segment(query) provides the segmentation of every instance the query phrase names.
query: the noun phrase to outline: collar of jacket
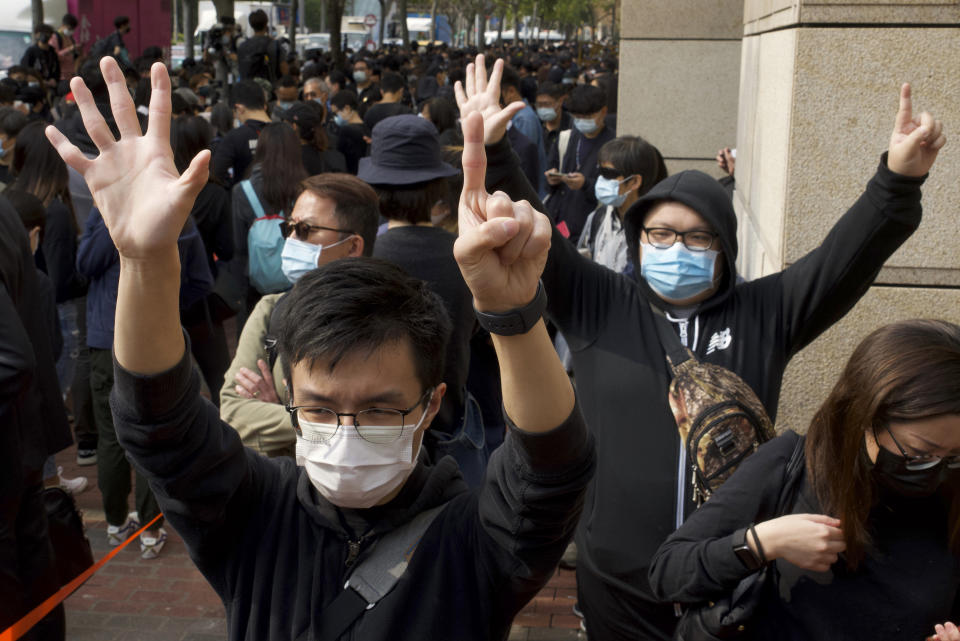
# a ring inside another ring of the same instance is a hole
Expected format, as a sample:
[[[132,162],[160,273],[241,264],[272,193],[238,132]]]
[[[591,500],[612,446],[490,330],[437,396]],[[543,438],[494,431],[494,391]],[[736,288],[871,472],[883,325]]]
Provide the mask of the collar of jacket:
[[[425,450],[421,449],[417,464],[397,496],[387,504],[355,511],[373,525],[364,536],[384,534],[405,523],[421,512],[444,503],[460,494],[468,491],[468,487],[463,479],[456,461],[450,456],[442,458],[434,465],[430,465]],[[321,496],[312,485],[303,467],[298,469],[297,495],[301,506],[318,526],[332,530],[345,539],[351,538],[350,533],[345,530],[337,513],[338,508]]]

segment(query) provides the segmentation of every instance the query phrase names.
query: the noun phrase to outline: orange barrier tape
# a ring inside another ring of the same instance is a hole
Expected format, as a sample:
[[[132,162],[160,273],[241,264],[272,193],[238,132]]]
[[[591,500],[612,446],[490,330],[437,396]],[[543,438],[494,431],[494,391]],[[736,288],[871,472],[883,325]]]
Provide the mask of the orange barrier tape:
[[[22,636],[63,601],[132,541],[161,518],[163,514],[159,514],[148,523],[101,559],[75,578],[14,624],[0,634],[0,641],[14,641]]]

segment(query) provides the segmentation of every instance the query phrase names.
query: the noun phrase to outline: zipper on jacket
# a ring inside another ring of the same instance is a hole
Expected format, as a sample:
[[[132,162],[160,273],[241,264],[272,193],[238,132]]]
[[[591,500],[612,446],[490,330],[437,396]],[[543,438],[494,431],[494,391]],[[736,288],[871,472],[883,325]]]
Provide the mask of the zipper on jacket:
[[[349,568],[353,565],[360,553],[361,549],[362,538],[355,541],[352,540],[348,540],[348,555],[345,561],[345,566]]]
[[[680,340],[684,347],[689,347],[688,338],[688,320],[684,319],[679,322],[679,336]]]

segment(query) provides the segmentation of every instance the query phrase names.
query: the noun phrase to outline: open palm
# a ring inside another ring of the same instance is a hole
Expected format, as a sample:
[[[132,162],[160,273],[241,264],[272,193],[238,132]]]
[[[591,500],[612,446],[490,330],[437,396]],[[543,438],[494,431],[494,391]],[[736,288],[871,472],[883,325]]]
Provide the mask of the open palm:
[[[126,87],[123,75],[114,58],[101,59],[101,69],[108,88],[112,113],[120,133],[120,140],[115,139],[84,82],[78,77],[73,78],[71,86],[88,133],[100,152],[96,159],[88,159],[53,126],[46,128],[47,136],[65,162],[83,176],[101,213],[119,252],[125,258],[145,259],[174,246],[196,198],[208,177],[209,151],[200,152],[182,176],[177,173],[170,144],[171,87],[166,68],[158,62],[151,69],[152,93],[149,110],[149,127],[146,135],[142,135],[133,102]]]
[[[499,59],[494,63],[488,81],[484,55],[479,53],[474,63],[468,64],[465,75],[465,88],[458,80],[454,86],[455,97],[460,111],[461,123],[472,113],[481,113],[484,125],[484,142],[489,145],[500,141],[505,133],[509,122],[524,106],[523,102],[514,102],[504,107],[500,107],[500,84],[504,62]]]

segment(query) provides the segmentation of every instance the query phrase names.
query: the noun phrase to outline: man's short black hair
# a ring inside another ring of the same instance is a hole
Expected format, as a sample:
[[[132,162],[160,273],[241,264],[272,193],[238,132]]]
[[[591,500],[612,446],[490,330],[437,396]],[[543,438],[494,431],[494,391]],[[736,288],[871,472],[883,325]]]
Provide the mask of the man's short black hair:
[[[327,198],[335,203],[334,214],[339,228],[348,230],[360,236],[364,242],[363,256],[372,256],[380,219],[379,199],[376,192],[369,185],[352,175],[344,173],[325,173],[309,177],[301,183],[301,187],[319,197]]]
[[[262,9],[258,9],[250,13],[248,20],[250,27],[257,32],[264,31],[268,25],[268,18],[266,13]]]
[[[362,257],[340,259],[312,270],[299,279],[277,308],[274,319],[278,350],[285,376],[292,386],[291,371],[295,364],[304,362],[312,368],[323,362],[331,372],[345,358],[365,357],[385,345],[405,341],[410,344],[416,375],[425,389],[442,382],[446,349],[452,326],[443,301],[425,282],[407,275],[400,267],[381,259]]]
[[[218,20],[223,27],[231,26],[235,26],[236,22],[234,17],[229,15],[224,15],[219,16]]]
[[[358,108],[358,101],[357,96],[352,90],[341,90],[334,95],[331,99],[331,107],[334,107],[339,110],[348,105],[355,112]]]
[[[588,85],[580,85],[575,87],[565,102],[565,106],[568,112],[574,115],[592,115],[602,110],[607,104],[607,97],[605,92],[601,88]]]
[[[40,23],[42,24],[37,25],[34,31],[37,34],[41,35],[44,39],[48,39],[52,36],[55,31],[53,27],[44,23]]]
[[[403,77],[399,74],[394,72],[387,72],[383,74],[380,83],[381,92],[387,92],[394,93],[403,89],[404,85]]]
[[[231,88],[230,101],[232,106],[241,105],[249,109],[266,109],[266,100],[263,88],[257,82],[250,80],[245,80],[233,84]]]
[[[122,15],[115,17],[113,22],[115,29],[119,30],[122,27],[130,24],[130,18],[127,16]]]
[[[566,95],[566,89],[561,85],[548,81],[539,85],[537,92],[537,95],[545,95],[549,96],[555,100],[562,98]]]
[[[62,18],[61,24],[72,29],[77,27],[78,24],[78,20],[73,14],[67,13]]]
[[[289,74],[284,74],[277,82],[277,87],[285,87],[283,88],[292,87],[297,87],[297,81],[293,76]]]
[[[520,85],[520,78],[518,72],[511,65],[504,65],[501,80],[501,87],[514,87],[519,93]]]

